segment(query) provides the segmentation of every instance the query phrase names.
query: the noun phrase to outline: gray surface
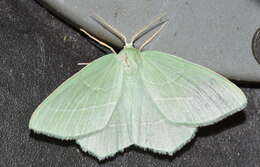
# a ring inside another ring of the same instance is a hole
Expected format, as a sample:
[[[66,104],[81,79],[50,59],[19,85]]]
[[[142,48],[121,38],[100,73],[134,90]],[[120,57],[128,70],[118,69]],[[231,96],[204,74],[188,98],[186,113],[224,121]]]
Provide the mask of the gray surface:
[[[153,49],[171,53],[208,67],[232,79],[250,81],[260,81],[260,66],[255,60],[251,50],[251,43],[253,35],[260,26],[260,0],[203,0],[195,1],[189,0],[185,1],[177,0],[166,1],[150,0],[97,0],[37,0],[43,2],[69,20],[80,27],[83,27],[100,38],[103,38],[116,45],[122,45],[119,40],[116,40],[114,36],[88,17],[93,13],[97,14],[103,17],[110,23],[128,36],[130,36],[146,24],[150,22],[154,17],[166,12],[170,22],[157,39],[152,42],[146,49]]]
[[[173,156],[163,156],[139,149],[135,147],[131,147],[124,152],[111,159],[99,163],[92,156],[82,153],[79,148],[75,143],[71,142],[62,141],[34,134],[28,130],[28,125],[31,114],[38,104],[45,98],[59,85],[70,76],[83,67],[75,65],[80,62],[87,62],[105,54],[91,43],[91,41],[82,36],[42,8],[32,0],[22,0],[18,1],[2,0],[0,3],[0,74],[1,78],[0,83],[0,167],[96,167],[100,166],[109,167],[113,166],[128,167],[210,167],[218,167],[222,166],[233,167],[258,167],[260,163],[260,88],[243,88],[249,100],[248,107],[243,111],[215,125],[199,129],[197,136],[193,141]]]

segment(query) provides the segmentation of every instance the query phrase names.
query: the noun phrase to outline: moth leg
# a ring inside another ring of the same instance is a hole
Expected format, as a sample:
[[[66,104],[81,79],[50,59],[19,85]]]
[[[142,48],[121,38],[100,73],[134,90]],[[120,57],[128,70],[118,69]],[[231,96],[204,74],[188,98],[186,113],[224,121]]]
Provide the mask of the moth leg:
[[[77,63],[77,65],[86,65],[86,66],[90,64],[92,62],[88,63]]]
[[[101,41],[89,33],[85,30],[84,29],[80,29],[80,31],[81,31],[87,35],[89,37],[97,42],[103,46],[108,48],[109,49],[114,53],[116,54],[115,50],[110,46],[107,44]]]

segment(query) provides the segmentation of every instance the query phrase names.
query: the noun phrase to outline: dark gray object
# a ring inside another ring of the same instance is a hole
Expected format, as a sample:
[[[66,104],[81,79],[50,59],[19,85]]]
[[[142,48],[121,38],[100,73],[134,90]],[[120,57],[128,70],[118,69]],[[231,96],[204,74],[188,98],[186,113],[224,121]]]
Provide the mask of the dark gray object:
[[[255,33],[252,40],[252,51],[255,58],[260,65],[260,27]]]
[[[169,1],[147,0],[108,0],[72,0],[40,0],[38,1],[48,5],[48,7],[71,22],[78,27],[82,27],[88,30],[89,32],[106,41],[118,46],[122,46],[122,42],[88,16],[94,13],[103,17],[112,25],[119,29],[129,37],[136,31],[148,23],[155,17],[166,12],[170,22],[157,39],[145,48],[152,49],[171,53],[207,67],[232,79],[248,81],[260,81],[260,66],[255,60],[251,50],[251,45],[252,37],[256,30],[260,25],[259,14],[260,16],[260,2],[256,0],[247,1],[243,0],[238,0],[235,2],[231,0],[214,0],[210,1],[206,0],[195,1],[189,0],[185,1],[175,0]]]

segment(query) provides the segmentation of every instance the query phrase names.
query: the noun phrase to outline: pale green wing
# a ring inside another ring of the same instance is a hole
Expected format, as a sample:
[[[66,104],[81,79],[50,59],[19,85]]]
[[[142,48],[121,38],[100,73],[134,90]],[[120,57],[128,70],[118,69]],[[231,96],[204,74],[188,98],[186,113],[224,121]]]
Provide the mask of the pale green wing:
[[[185,144],[191,140],[194,136],[196,131],[195,127],[176,125],[167,120],[158,110],[158,109],[145,90],[143,84],[138,76],[134,76],[129,79],[125,76],[123,88],[124,92],[120,98],[119,102],[109,122],[105,128],[101,130],[79,139],[77,139],[77,142],[85,152],[88,152],[96,157],[100,160],[112,156],[116,153],[133,144],[143,148],[149,149],[155,152],[166,154],[172,154],[181,148]]]
[[[146,51],[141,53],[142,62],[142,66],[140,67],[141,77],[145,86],[145,88],[158,108],[161,113],[169,120],[174,123],[182,125],[203,126],[211,124],[224,118],[229,115],[241,110],[247,105],[247,100],[243,92],[234,84],[222,76],[202,66],[190,62],[172,55],[156,51]]]
[[[100,160],[104,159],[108,157],[112,156],[118,152],[131,145],[134,144],[132,137],[131,116],[130,116],[133,111],[134,110],[130,107],[134,107],[133,101],[136,101],[130,96],[130,92],[134,92],[135,90],[130,88],[126,86],[127,83],[126,76],[124,76],[123,87],[123,92],[113,113],[110,120],[105,128],[99,131],[79,139],[78,138],[76,142],[81,146],[82,150],[91,154],[98,158]]]
[[[36,132],[63,139],[75,139],[104,128],[108,122],[116,106],[121,93],[123,69],[115,54],[111,54],[102,57],[93,62],[81,70],[66,81],[41,103],[33,114],[28,127]]]
[[[195,135],[197,128],[193,127],[178,125],[176,125],[170,122],[164,118],[160,121],[151,123],[143,124],[141,125],[139,130],[142,132],[137,138],[139,139],[135,141],[136,145],[143,148],[148,149],[161,154],[166,154],[171,155],[179,150],[186,144],[192,140]]]
[[[180,149],[194,137],[197,129],[196,127],[192,127],[180,125],[175,124],[169,121],[164,115],[160,113],[159,109],[143,85],[140,79],[138,86],[135,90],[132,102],[132,113],[131,117],[132,137],[135,145],[147,149],[163,154],[167,154],[171,155]]]
[[[85,137],[77,139],[76,142],[81,146],[82,150],[91,154],[98,158],[100,160],[104,159],[113,155],[120,151],[122,151],[127,147],[133,144],[133,142],[131,138],[131,129],[129,125],[129,113],[130,111],[127,106],[129,106],[130,102],[130,99],[126,99],[126,94],[124,92],[121,98],[120,96],[120,99],[116,108],[112,115],[110,120],[105,128],[101,130],[91,134]]]

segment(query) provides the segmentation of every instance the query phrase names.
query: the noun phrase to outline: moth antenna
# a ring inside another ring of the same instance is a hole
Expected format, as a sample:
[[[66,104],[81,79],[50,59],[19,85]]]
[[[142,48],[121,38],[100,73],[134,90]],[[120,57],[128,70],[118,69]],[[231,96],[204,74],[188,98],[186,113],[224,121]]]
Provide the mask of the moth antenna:
[[[107,44],[101,41],[89,33],[85,30],[84,29],[80,29],[80,31],[81,31],[86,34],[86,35],[100,44],[109,49],[114,53],[116,54],[115,50],[110,46]]]
[[[92,15],[96,21],[106,28],[111,32],[114,34],[120,39],[125,43],[123,44],[127,44],[127,39],[125,35],[122,34],[124,33],[122,33],[111,25],[105,21],[105,19],[100,16],[99,16],[95,14]]]
[[[165,16],[166,16],[166,13],[164,13],[154,19],[149,24],[145,26],[140,30],[133,35],[131,39],[131,43],[133,43],[147,32],[151,26],[155,24],[155,23],[159,21]]]
[[[168,22],[164,22],[158,30],[148,39],[141,45],[139,49],[140,51],[149,43],[158,35],[165,26],[167,23]]]

